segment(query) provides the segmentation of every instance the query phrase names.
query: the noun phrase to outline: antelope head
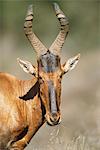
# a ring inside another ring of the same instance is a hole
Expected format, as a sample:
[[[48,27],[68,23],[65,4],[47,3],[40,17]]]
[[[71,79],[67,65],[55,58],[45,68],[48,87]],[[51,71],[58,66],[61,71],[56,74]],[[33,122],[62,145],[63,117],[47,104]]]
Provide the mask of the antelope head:
[[[60,55],[61,50],[67,35],[69,31],[69,24],[68,19],[56,3],[54,3],[54,9],[57,17],[60,23],[60,31],[54,42],[52,44],[50,48],[48,49],[46,48],[33,32],[32,29],[33,14],[32,5],[29,6],[25,20],[24,28],[25,34],[30,42],[32,46],[35,50],[37,54],[37,67],[35,67],[29,62],[18,59],[19,64],[20,64],[24,71],[33,75],[36,77],[39,83],[39,95],[42,101],[46,111],[45,117],[48,124],[51,125],[56,125],[60,123],[61,121],[60,105],[61,101],[61,84],[62,76],[66,73],[74,68],[78,62],[80,57],[80,54],[76,55],[75,57],[71,58],[65,63],[63,65],[61,64]]]

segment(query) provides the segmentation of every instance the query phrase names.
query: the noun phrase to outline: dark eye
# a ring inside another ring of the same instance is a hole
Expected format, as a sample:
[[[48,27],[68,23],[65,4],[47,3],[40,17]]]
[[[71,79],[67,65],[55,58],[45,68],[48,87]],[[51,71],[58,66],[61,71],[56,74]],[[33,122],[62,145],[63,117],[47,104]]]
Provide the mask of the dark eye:
[[[39,83],[42,84],[44,83],[44,79],[43,81],[42,77],[39,77]]]
[[[40,94],[43,95],[43,91],[40,91]]]
[[[39,80],[42,80],[42,78],[43,77],[39,76]]]

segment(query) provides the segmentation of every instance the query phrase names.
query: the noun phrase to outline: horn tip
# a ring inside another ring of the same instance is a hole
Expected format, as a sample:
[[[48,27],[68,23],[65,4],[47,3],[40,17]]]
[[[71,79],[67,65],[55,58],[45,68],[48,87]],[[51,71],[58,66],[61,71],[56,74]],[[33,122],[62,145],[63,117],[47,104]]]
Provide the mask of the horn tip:
[[[28,8],[31,9],[33,8],[33,4],[30,4]]]
[[[55,11],[59,10],[59,5],[57,3],[53,3],[53,8],[54,6]]]
[[[29,15],[33,14],[33,5],[32,4],[28,6],[27,15]]]
[[[58,4],[57,3],[53,3],[53,7],[56,14],[56,15],[60,14],[64,14],[63,13]]]

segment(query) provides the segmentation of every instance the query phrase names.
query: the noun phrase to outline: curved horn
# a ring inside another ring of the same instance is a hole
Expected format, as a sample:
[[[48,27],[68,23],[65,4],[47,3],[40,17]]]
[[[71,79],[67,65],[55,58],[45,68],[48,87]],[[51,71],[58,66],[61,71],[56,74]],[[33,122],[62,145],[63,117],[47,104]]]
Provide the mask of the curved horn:
[[[33,13],[33,10],[32,5],[29,5],[29,7],[27,11],[27,14],[25,19],[24,28],[25,34],[30,42],[32,46],[35,50],[36,51],[38,56],[42,55],[47,52],[47,49],[38,38],[33,32],[32,29]]]
[[[59,7],[59,5],[55,3],[52,5],[54,5],[54,9],[57,17],[60,23],[60,27],[61,29],[58,35],[55,40],[52,44],[50,48],[49,49],[51,52],[57,54],[55,55],[60,55],[60,51],[63,45],[67,35],[69,31],[69,24],[68,19]]]

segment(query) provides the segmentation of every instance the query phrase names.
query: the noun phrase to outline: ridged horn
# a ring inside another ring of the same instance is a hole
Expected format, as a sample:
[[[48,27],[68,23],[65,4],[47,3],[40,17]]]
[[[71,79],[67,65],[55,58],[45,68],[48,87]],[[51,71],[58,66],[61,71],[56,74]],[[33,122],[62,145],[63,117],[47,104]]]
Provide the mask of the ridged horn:
[[[30,42],[32,46],[35,50],[39,58],[39,56],[45,54],[47,51],[47,49],[42,43],[32,30],[33,15],[33,6],[31,5],[29,5],[27,12],[27,14],[25,20],[24,27],[24,31],[26,36]]]
[[[50,48],[49,49],[50,51],[56,55],[60,55],[60,52],[64,43],[64,42],[69,31],[69,24],[68,19],[59,7],[60,6],[56,3],[53,4],[56,15],[60,23],[60,31],[54,42],[52,44]]]

